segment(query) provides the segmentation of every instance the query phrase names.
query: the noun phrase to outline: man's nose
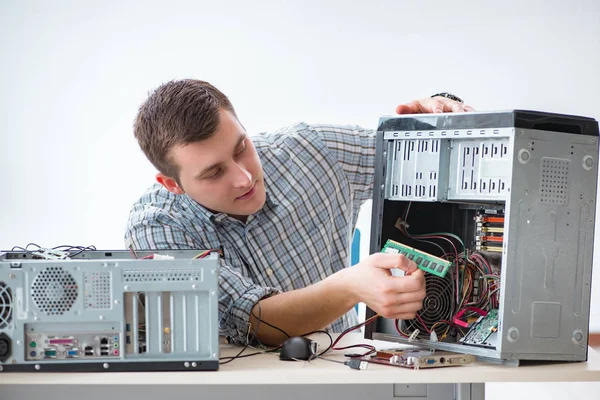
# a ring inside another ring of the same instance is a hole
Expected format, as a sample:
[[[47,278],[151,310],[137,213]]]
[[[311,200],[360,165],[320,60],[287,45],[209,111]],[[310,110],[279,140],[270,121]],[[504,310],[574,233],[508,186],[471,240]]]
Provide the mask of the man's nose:
[[[252,181],[252,175],[243,165],[239,164],[235,164],[234,173],[234,178],[233,182],[235,187],[245,187],[249,186]]]

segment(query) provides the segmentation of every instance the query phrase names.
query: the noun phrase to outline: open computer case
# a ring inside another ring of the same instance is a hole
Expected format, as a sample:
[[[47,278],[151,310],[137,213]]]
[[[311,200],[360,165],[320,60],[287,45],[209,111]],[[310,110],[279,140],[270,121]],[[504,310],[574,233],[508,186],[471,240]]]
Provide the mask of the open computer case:
[[[544,360],[585,361],[587,352],[598,167],[598,122],[591,118],[522,110],[393,116],[381,118],[378,126],[370,253],[381,251],[389,239],[452,262],[444,278],[426,272],[427,296],[416,319],[399,321],[381,318],[365,328],[365,337],[469,354],[493,360],[517,363],[521,360]],[[367,318],[376,314],[367,307]]]

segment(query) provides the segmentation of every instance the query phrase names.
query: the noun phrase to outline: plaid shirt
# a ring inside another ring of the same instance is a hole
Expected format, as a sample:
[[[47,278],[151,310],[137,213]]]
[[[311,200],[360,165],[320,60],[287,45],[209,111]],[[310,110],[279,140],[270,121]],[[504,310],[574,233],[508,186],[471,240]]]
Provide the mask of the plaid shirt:
[[[311,285],[348,266],[350,261],[350,246],[360,206],[372,196],[375,154],[375,132],[357,127],[322,125],[309,125],[300,123],[272,134],[261,134],[252,138],[262,163],[267,197],[265,205],[243,223],[222,213],[213,214],[185,195],[174,195],[156,183],[133,205],[126,230],[125,245],[138,249],[196,249],[223,248],[224,256],[221,260],[219,284],[219,322],[220,334],[228,336],[237,343],[245,343],[248,331],[250,310],[261,298]],[[325,329],[334,332],[339,332],[357,323],[356,312],[352,309]]]

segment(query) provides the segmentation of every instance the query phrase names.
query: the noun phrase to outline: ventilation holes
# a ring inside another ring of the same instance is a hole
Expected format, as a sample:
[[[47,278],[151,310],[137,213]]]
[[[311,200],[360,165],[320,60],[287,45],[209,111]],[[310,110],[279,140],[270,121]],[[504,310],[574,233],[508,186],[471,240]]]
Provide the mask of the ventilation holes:
[[[202,271],[197,269],[183,270],[172,269],[164,270],[156,270],[128,270],[124,271],[123,278],[125,282],[144,282],[167,281],[202,281]]]
[[[61,267],[48,267],[37,275],[32,284],[32,294],[33,300],[40,310],[50,315],[61,315],[70,310],[77,298],[78,294],[78,287],[75,280],[72,275]]]
[[[84,274],[85,296],[85,309],[111,309],[111,287],[110,272],[88,272]]]
[[[0,330],[8,327],[12,319],[12,294],[10,289],[4,282],[0,282]]]
[[[540,185],[540,195],[542,203],[553,204],[566,204],[568,200],[568,181],[570,161],[566,159],[548,158],[543,158],[542,161]]]

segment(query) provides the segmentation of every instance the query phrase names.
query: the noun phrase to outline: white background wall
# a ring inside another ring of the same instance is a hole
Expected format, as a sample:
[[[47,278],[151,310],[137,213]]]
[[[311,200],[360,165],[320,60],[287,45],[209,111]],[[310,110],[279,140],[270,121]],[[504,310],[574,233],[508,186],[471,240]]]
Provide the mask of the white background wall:
[[[142,154],[132,136],[132,120],[149,90],[170,79],[192,77],[210,81],[230,96],[242,122],[251,133],[273,130],[297,121],[358,124],[373,128],[381,115],[392,113],[397,104],[442,91],[453,91],[479,110],[522,108],[586,115],[600,119],[600,4],[597,0],[463,1],[275,1],[29,1],[1,0],[0,5],[0,177],[0,249],[35,242],[49,247],[62,244],[95,245],[99,248],[122,248],[124,227],[130,205],[153,180],[154,169]],[[600,332],[600,267],[596,261],[591,328]],[[364,239],[368,238],[369,211],[360,216]]]

